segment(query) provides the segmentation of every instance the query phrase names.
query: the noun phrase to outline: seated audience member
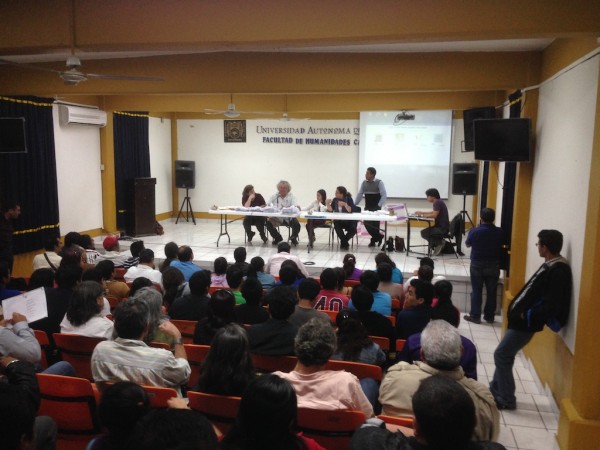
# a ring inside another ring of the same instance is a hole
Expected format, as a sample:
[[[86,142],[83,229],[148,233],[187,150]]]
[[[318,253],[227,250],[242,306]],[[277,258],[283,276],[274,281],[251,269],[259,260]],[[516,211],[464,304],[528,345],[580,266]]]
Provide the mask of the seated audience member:
[[[163,299],[163,303],[168,310],[174,301],[183,291],[185,283],[184,277],[181,271],[174,267],[169,267],[162,272]]]
[[[138,421],[131,435],[126,448],[130,450],[190,450],[194,449],[205,450],[216,450],[218,446],[218,441],[213,427],[206,417],[198,412],[188,409],[153,409]]]
[[[9,298],[22,294],[20,290],[10,289],[7,287],[11,280],[11,272],[8,263],[5,261],[0,261],[0,301]]]
[[[232,293],[228,290],[216,290],[209,299],[207,315],[199,321],[195,329],[193,340],[194,344],[206,345],[210,345],[217,330],[223,327],[229,323],[233,323],[236,321],[235,310],[235,299]]]
[[[285,286],[276,286],[267,293],[266,300],[269,306],[270,317],[266,322],[250,326],[247,330],[251,351],[255,353],[270,355],[292,355],[294,352],[294,338],[297,332],[297,328],[287,320],[294,311],[296,301],[295,294],[292,288]]]
[[[404,292],[402,284],[395,283],[391,281],[392,275],[392,267],[387,263],[382,263],[377,266],[377,273],[379,277],[380,281],[378,287],[379,291],[388,293],[391,297],[397,299],[402,300]]]
[[[138,240],[131,243],[130,247],[131,257],[126,260],[123,264],[123,268],[128,269],[139,264],[139,255],[141,251],[145,248],[143,240]]]
[[[337,276],[337,283],[336,290],[341,294],[346,296],[350,296],[353,288],[349,286],[345,286],[346,276],[344,269],[340,267],[333,268]]]
[[[398,339],[407,339],[411,335],[422,331],[431,319],[432,310],[431,306],[433,298],[433,286],[429,283],[417,279],[412,281],[409,289],[406,295],[402,310],[398,312],[396,320],[396,334]]]
[[[32,272],[28,285],[27,290],[30,291],[41,287],[48,288],[53,288],[55,281],[55,271],[49,268],[41,268]]]
[[[259,232],[260,237],[264,244],[268,241],[268,239],[265,233],[265,224],[266,218],[259,216],[245,216],[243,220],[243,226],[249,243],[251,242],[256,233],[252,231],[253,224]],[[242,194],[242,205],[247,208],[256,207],[262,207],[267,206],[264,197],[259,193],[255,193],[254,186],[249,184],[244,187]]]
[[[322,288],[318,294],[314,307],[318,310],[339,311],[344,308],[348,307],[349,300],[347,296],[341,294],[336,290],[338,278],[334,269],[330,268],[326,268],[321,272],[320,281]]]
[[[178,259],[171,262],[170,267],[174,267],[180,270],[183,274],[186,282],[188,281],[192,274],[203,269],[193,263],[194,256],[191,247],[184,245],[179,248],[177,255]]]
[[[236,304],[239,305],[245,304],[245,300],[240,290],[243,282],[243,272],[239,267],[231,266],[227,268],[226,277],[227,283],[229,287],[229,291],[234,295]]]
[[[53,419],[47,416],[36,416],[40,403],[40,393],[33,366],[30,362],[18,360],[9,356],[2,356],[0,360],[0,372],[3,376],[0,382],[0,431],[2,438],[2,448],[6,450],[41,449],[56,449],[57,427]]]
[[[345,409],[362,411],[368,419],[374,415],[373,408],[367,397],[363,391],[357,377],[349,372],[333,370],[325,370],[324,367],[336,349],[336,336],[331,326],[313,318],[299,329],[294,342],[294,348],[298,361],[294,370],[288,373],[280,372],[274,372],[274,374],[290,382],[298,397],[298,407],[332,410]]]
[[[162,262],[160,266],[160,272],[164,271],[174,260],[177,260],[177,253],[180,247],[174,242],[170,242],[165,245],[164,250],[165,258]]]
[[[120,303],[114,311],[114,325],[117,337],[113,340],[100,342],[95,348],[91,360],[92,375],[96,383],[124,381],[132,381],[138,384],[171,387],[177,390],[188,381],[191,371],[187,358],[180,332],[171,322],[166,321],[160,325],[160,330],[174,339],[174,352],[158,348],[149,347],[144,343],[150,327],[149,305],[140,298],[130,298]]]
[[[109,302],[105,296],[106,291],[106,287],[101,273],[95,268],[84,270],[83,275],[82,273],[81,281],[94,281],[102,286],[103,298],[103,304],[102,309],[100,313],[103,316],[108,316],[111,312],[111,307]]]
[[[218,286],[222,287],[227,288],[229,287],[226,280],[226,274],[228,267],[228,263],[225,257],[219,257],[215,259],[213,264],[214,270],[211,274],[211,286]]]
[[[45,292],[48,315],[47,317],[34,322],[30,323],[31,328],[45,331],[52,344],[53,342],[52,333],[60,333],[60,324],[66,313],[75,286],[80,282],[83,270],[80,266],[73,264],[68,264],[60,266],[56,273],[57,288],[45,288]]]
[[[48,268],[56,271],[60,264],[62,258],[59,254],[62,249],[62,244],[58,236],[54,236],[46,239],[44,247],[46,251],[33,257],[33,271],[43,268]]]
[[[74,288],[65,316],[60,324],[61,333],[68,333],[100,338],[111,339],[113,332],[113,322],[101,314],[104,304],[103,289],[101,285],[94,281],[83,281]]]
[[[297,409],[297,398],[296,393],[290,383],[273,374],[265,374],[253,380],[243,394],[241,399],[239,412],[233,426],[222,440],[221,445],[221,450],[264,450],[268,449],[289,450],[326,450],[313,440],[296,433],[294,429],[296,423]]]
[[[145,249],[140,252],[139,258],[140,258],[138,266],[133,266],[128,269],[124,276],[125,281],[128,282],[134,281],[137,277],[143,277],[147,278],[152,282],[162,286],[162,273],[155,269],[154,258],[154,252],[150,249]]]
[[[263,294],[263,289],[261,284],[256,278],[247,278],[243,283],[241,287],[241,294],[245,300],[245,304],[240,304],[235,307],[235,313],[238,323],[243,324],[253,324],[262,323],[269,319],[269,315],[268,310],[261,306],[261,302]]]
[[[298,305],[296,303],[294,313],[289,317],[288,321],[298,328],[308,321],[312,318],[316,318],[330,324],[330,319],[326,314],[316,310],[315,306],[320,290],[320,286],[318,282],[312,278],[307,278],[302,280],[298,286]]]
[[[132,297],[136,292],[142,288],[147,287],[153,287],[154,283],[147,278],[142,276],[135,279],[131,284],[131,288],[129,293],[129,297]]]
[[[355,205],[351,195],[344,186],[339,186],[336,188],[334,200],[327,199],[327,211],[344,214],[349,214],[353,213],[355,209]],[[349,249],[349,244],[354,236],[356,235],[358,222],[354,220],[343,220],[340,214],[340,219],[333,220],[334,229],[340,241],[340,249],[345,250]]]
[[[79,245],[85,250],[86,254],[86,263],[92,266],[96,264],[96,260],[100,253],[96,250],[94,242],[92,238],[89,234],[81,234],[80,236]]]
[[[404,291],[405,295],[412,279],[425,279],[429,277],[429,271],[420,275],[419,274],[419,270],[422,266],[429,266],[431,269],[431,277],[428,281],[435,285],[436,281],[445,280],[445,277],[440,275],[434,275],[435,265],[434,260],[429,257],[424,257],[420,259],[419,268],[414,271],[412,276],[403,284]]]
[[[499,413],[492,395],[487,386],[465,376],[463,370],[460,366],[461,348],[461,340],[458,331],[444,320],[433,320],[425,328],[421,336],[421,340],[423,361],[418,361],[413,364],[402,362],[396,364],[389,369],[381,384],[379,400],[383,408],[382,413],[386,415],[397,416],[414,416],[411,398],[417,390],[422,380],[433,375],[439,374],[456,381],[467,390],[475,405],[477,424],[473,433],[473,440],[496,440],[499,432]]]
[[[103,392],[98,408],[98,415],[101,423],[106,430],[106,433],[93,440],[88,446],[88,450],[125,450],[130,436],[137,422],[150,411],[150,402],[147,393],[142,387],[135,383],[127,381],[121,381],[107,387]]]
[[[351,295],[351,300],[362,323],[368,331],[368,335],[373,336],[380,336],[389,338],[391,344],[395,343],[396,337],[394,327],[389,319],[379,313],[372,310],[372,306],[374,301],[373,294],[366,286],[359,285],[354,288]]]
[[[107,260],[101,260],[96,265],[96,269],[101,275],[106,287],[107,295],[109,295],[120,299],[128,297],[130,289],[125,282],[116,280],[114,279],[115,269],[113,261]]]
[[[355,267],[356,265],[356,257],[352,254],[349,253],[344,256],[343,261],[343,269],[345,273],[347,280],[353,280],[358,281],[363,271]]]
[[[296,265],[293,261],[289,260],[282,263],[279,273],[279,281],[275,284],[292,287],[296,292],[298,284],[306,277],[300,275]]]
[[[208,271],[200,271],[195,273],[191,276],[188,284],[190,290],[190,294],[185,294],[175,299],[168,310],[169,317],[175,320],[185,320],[198,321],[207,316],[209,305],[208,289],[211,281],[209,277]]]
[[[10,319],[4,319],[0,321],[0,356],[10,355],[20,360],[24,360],[34,364],[39,363],[41,356],[41,349],[32,329],[28,326],[27,317],[15,311]],[[8,328],[7,325],[12,325],[12,328]]]
[[[401,284],[403,284],[403,275],[401,271],[397,268],[395,263],[389,256],[386,252],[379,252],[375,257],[375,262],[377,267],[382,263],[388,263],[392,268],[392,273],[391,282]]]
[[[153,287],[145,287],[136,291],[130,298],[144,302],[148,308],[148,329],[143,341],[147,344],[154,342],[158,342],[168,344],[172,350],[175,341],[171,333],[162,332],[161,325],[170,319],[163,314],[162,303],[162,295]]]
[[[96,262],[104,260],[110,260],[114,262],[115,267],[122,267],[126,260],[131,257],[131,252],[127,251],[121,252],[118,237],[113,235],[109,235],[103,239],[103,247],[106,253],[100,254],[96,257]],[[66,236],[65,238],[65,249],[66,247]]]
[[[256,375],[250,352],[249,341],[245,330],[237,324],[230,323],[217,331],[212,341],[209,352],[202,364],[199,381],[194,390],[207,393],[228,396],[241,396],[243,392],[251,381]]]
[[[308,272],[304,265],[298,257],[290,254],[291,248],[288,242],[279,242],[277,249],[278,253],[275,254],[270,257],[264,270],[274,276],[278,275],[282,263],[287,260],[293,260],[296,264],[299,270],[305,277],[309,276]]]
[[[274,276],[269,273],[265,273],[264,270],[265,263],[263,258],[259,256],[253,257],[250,262],[250,265],[256,274],[256,278],[260,281],[264,289],[268,290],[275,285],[275,280]]]
[[[378,274],[374,271],[370,270],[365,270],[361,276],[360,280],[360,284],[370,289],[373,294],[374,301],[371,310],[387,316],[391,315],[391,297],[388,293],[379,291],[378,289],[380,281]],[[355,309],[351,300],[348,305],[349,309]]]
[[[386,356],[380,346],[371,340],[365,327],[361,322],[357,312],[345,309],[339,312],[336,318],[337,332],[337,349],[330,359],[349,361],[375,365],[383,366],[386,360]]]
[[[439,375],[433,375],[423,380],[419,385],[412,398],[411,403],[414,414],[414,436],[406,436],[399,431],[394,433],[382,427],[364,425],[355,432],[349,447],[350,450],[361,450],[365,449],[376,450],[507,450],[500,444],[488,441],[471,441],[477,422],[475,406],[473,401],[465,389],[458,383],[449,378]]]
[[[64,257],[64,255],[67,251],[72,250],[76,248],[81,248],[79,244],[81,235],[77,232],[72,231],[67,233],[64,238],[64,244],[60,254],[61,257]]]
[[[433,308],[431,314],[432,320],[440,319],[445,320],[454,326],[458,328],[460,321],[460,314],[457,308],[453,304],[451,299],[453,288],[452,283],[446,280],[442,280],[435,283],[434,287],[434,299],[432,303]]]
[[[249,263],[246,262],[247,252],[245,247],[240,247],[235,248],[233,256],[235,263],[232,265],[239,268],[242,270],[244,277],[247,276],[248,271],[249,267]]]

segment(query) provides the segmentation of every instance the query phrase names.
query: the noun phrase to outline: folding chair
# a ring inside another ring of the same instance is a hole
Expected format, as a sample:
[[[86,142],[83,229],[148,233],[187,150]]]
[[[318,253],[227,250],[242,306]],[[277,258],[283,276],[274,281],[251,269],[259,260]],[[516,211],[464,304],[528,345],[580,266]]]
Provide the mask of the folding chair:
[[[378,382],[381,382],[383,376],[382,369],[380,366],[355,362],[336,360],[329,360],[325,366],[324,370],[344,370],[353,374],[359,379],[371,378]]]
[[[53,333],[53,337],[56,346],[60,351],[62,360],[70,363],[73,367],[78,377],[85,378],[93,381],[91,370],[91,356],[97,344],[105,340],[104,338],[89,337],[80,335],[63,333]]]
[[[50,346],[49,340],[48,336],[46,332],[41,330],[34,330],[34,334],[36,339],[40,345],[41,351],[40,365],[44,370],[48,368],[48,364],[47,351],[49,350]]]
[[[296,365],[298,359],[294,356],[265,355],[263,354],[252,353],[251,356],[256,370],[265,373],[269,373],[277,371],[288,372],[292,371]]]
[[[206,416],[208,420],[224,434],[230,429],[238,413],[241,397],[225,396],[192,391],[188,391],[189,406],[191,409],[199,412]]]
[[[41,400],[38,415],[50,416],[56,422],[58,429],[58,436],[57,449],[85,449],[88,442],[95,436],[101,433],[102,429],[96,413],[99,394],[93,387],[92,383],[87,379],[45,374],[37,374]]]
[[[151,341],[153,342],[148,343],[148,346],[155,348],[159,348],[171,351],[171,349],[169,345],[167,343],[155,341]]]
[[[459,258],[459,255],[463,255],[461,250],[462,236],[462,215],[459,213],[453,217],[450,223],[448,232],[443,238],[444,242],[449,244],[452,248],[456,258]]]
[[[188,388],[192,388],[198,384],[199,380],[202,363],[210,350],[210,346],[204,345],[184,344],[184,346],[191,369],[191,373],[190,377],[188,381]]]
[[[305,436],[313,439],[323,447],[329,450],[344,450],[348,449],[351,438],[354,432],[365,420],[365,416],[362,411],[342,410],[323,410],[308,408],[298,408],[297,423],[297,428]]]
[[[176,326],[181,333],[184,344],[192,344],[195,330],[197,323],[196,321],[182,320],[171,320],[171,323]]]
[[[142,387],[148,395],[150,407],[157,409],[164,409],[168,408],[167,401],[174,397],[179,397],[178,393],[175,389],[171,388],[154,386],[143,385]]]
[[[389,352],[390,348],[390,339],[386,337],[380,336],[369,336],[369,337],[374,343],[378,344],[383,351],[387,354]]]
[[[414,428],[414,417],[398,417],[383,415],[378,415],[377,417],[382,420],[387,424],[405,427],[410,428]]]

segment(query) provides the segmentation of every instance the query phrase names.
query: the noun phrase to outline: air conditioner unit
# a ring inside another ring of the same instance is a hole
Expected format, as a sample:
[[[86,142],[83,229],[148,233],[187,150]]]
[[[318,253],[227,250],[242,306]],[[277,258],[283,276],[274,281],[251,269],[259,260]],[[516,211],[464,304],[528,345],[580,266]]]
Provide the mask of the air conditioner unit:
[[[106,112],[95,108],[88,108],[70,105],[58,105],[59,111],[59,118],[61,126],[70,125],[88,125],[102,127],[106,126],[107,116]]]

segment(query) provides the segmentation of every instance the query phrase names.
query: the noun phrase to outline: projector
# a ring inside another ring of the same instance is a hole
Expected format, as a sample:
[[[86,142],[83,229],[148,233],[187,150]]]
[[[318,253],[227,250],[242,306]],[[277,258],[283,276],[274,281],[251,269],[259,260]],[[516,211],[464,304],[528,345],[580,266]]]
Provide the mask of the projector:
[[[402,111],[402,112],[396,115],[394,120],[394,124],[397,124],[402,121],[411,120],[415,120],[415,115],[411,114],[406,111]]]

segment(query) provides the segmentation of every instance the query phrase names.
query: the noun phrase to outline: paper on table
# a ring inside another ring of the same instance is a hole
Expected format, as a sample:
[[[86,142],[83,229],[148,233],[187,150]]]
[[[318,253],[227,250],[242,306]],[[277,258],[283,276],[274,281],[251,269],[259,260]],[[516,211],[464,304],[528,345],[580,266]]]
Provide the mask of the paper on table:
[[[8,320],[12,318],[13,312],[16,312],[25,315],[29,323],[42,319],[48,316],[47,306],[44,288],[42,287],[34,290],[2,301],[3,310],[5,319]]]

